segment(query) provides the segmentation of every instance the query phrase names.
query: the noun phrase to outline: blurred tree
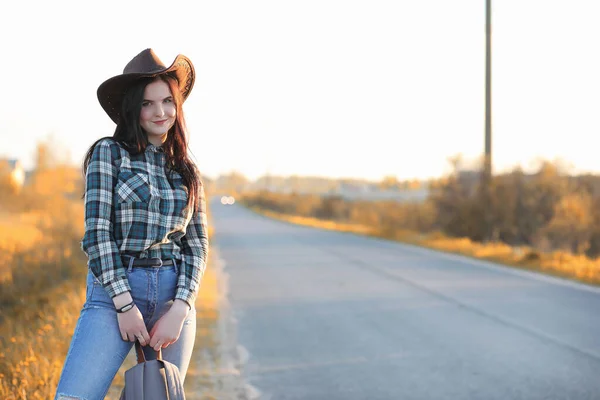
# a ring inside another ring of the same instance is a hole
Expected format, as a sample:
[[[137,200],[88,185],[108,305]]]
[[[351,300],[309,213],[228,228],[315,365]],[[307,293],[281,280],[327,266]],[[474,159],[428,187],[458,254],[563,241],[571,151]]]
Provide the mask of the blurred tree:
[[[396,189],[400,187],[400,183],[395,176],[391,175],[384,177],[379,184],[379,187],[384,190],[392,189]]]
[[[565,195],[555,204],[553,217],[540,233],[548,239],[552,249],[569,251],[575,254],[580,254],[586,251],[589,247],[590,243],[590,239],[593,233],[593,224],[594,220],[592,212],[592,199],[590,195],[585,193],[570,193]]]
[[[492,196],[491,201],[493,237],[513,246],[528,245],[542,251],[560,249],[595,257],[600,255],[600,176],[570,176],[560,164],[544,162],[534,174],[527,174],[520,168],[515,168],[512,172],[496,175],[492,182]],[[254,203],[281,212],[376,226],[391,238],[401,231],[411,231],[424,233],[439,230],[453,237],[466,237],[479,242],[484,238],[481,222],[483,211],[478,192],[480,182],[477,170],[463,169],[461,156],[451,158],[452,173],[429,183],[430,196],[426,201],[414,204],[391,201],[348,201],[332,195],[320,197],[295,194],[263,193],[253,199]]]
[[[541,229],[548,224],[553,217],[557,204],[560,202],[561,198],[569,193],[569,189],[568,180],[561,173],[560,169],[556,166],[548,162],[544,162],[537,173],[530,177],[529,183],[525,186],[522,195],[522,209],[523,213],[520,217],[525,219],[526,223],[521,226],[522,233],[527,243],[539,247],[543,250],[545,238],[541,233]]]
[[[467,237],[473,240],[481,240],[483,236],[482,226],[480,222],[482,217],[482,209],[481,204],[476,195],[476,191],[479,184],[476,171],[462,171],[462,156],[456,156],[449,159],[452,166],[452,171],[445,181],[441,181],[431,190],[430,199],[436,211],[437,219],[436,224],[439,229],[452,236]]]
[[[35,161],[35,172],[41,172],[50,168],[56,165],[56,159],[53,151],[51,145],[50,141],[39,141],[36,147],[34,159]]]
[[[526,183],[524,174],[521,168],[517,168],[509,174],[495,176],[492,185],[492,217],[493,235],[503,242],[513,245],[523,244],[525,241],[522,232],[528,222],[527,218],[527,212],[524,207],[523,201]]]
[[[380,226],[381,220],[386,216],[382,214],[377,204],[367,201],[356,201],[349,211],[349,220],[356,223],[375,228]]]
[[[590,257],[600,257],[600,195],[593,198],[592,206],[593,220],[592,233],[590,237],[590,245],[587,251],[587,255]]]
[[[296,175],[293,175],[289,177],[288,176],[286,184],[288,188],[291,192],[297,193],[301,193],[303,192],[302,181],[300,177]]]
[[[0,207],[5,209],[11,205],[15,200],[17,196],[20,191],[20,188],[12,178],[11,175],[11,168],[8,160],[0,160]]]
[[[228,174],[220,175],[217,179],[215,183],[216,189],[221,191],[230,192],[240,192],[244,191],[248,184],[248,180],[241,172],[233,171]]]
[[[306,195],[296,195],[293,197],[294,213],[295,215],[315,217],[316,213],[321,207],[321,198],[317,195],[310,194]]]
[[[419,189],[423,186],[423,182],[417,179],[413,179],[415,180],[407,181],[406,184],[408,189],[413,190]]]
[[[331,220],[347,221],[349,214],[349,204],[352,202],[347,202],[342,198],[338,196],[327,196],[322,199],[321,207],[316,211],[316,217],[324,219]]]

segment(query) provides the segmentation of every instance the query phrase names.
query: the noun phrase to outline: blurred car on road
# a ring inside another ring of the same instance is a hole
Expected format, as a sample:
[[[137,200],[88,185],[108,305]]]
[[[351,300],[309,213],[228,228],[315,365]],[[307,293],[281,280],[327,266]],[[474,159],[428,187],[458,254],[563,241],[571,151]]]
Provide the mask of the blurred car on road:
[[[235,202],[235,200],[233,196],[222,196],[221,199],[221,204],[226,205],[233,205]]]

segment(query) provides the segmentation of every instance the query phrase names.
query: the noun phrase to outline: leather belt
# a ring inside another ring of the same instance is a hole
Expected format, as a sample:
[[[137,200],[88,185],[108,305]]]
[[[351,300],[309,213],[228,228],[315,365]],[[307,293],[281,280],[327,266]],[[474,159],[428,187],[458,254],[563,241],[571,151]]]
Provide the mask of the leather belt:
[[[133,267],[154,267],[159,268],[159,267],[172,265],[174,264],[173,259],[169,259],[163,260],[159,258],[137,258],[129,256],[123,256],[123,262],[124,266],[128,266],[132,257],[134,259],[133,263]]]

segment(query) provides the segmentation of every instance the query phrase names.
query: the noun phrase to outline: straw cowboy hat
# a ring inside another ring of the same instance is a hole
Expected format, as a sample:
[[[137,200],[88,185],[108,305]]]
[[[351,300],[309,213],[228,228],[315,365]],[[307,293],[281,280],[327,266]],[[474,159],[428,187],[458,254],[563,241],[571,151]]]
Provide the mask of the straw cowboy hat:
[[[134,57],[125,67],[122,74],[112,77],[105,81],[98,87],[97,94],[98,99],[102,107],[109,116],[115,123],[119,122],[122,98],[126,90],[131,83],[139,78],[148,77],[152,77],[171,72],[176,76],[179,83],[179,87],[184,101],[187,99],[193,87],[195,79],[195,71],[192,62],[186,57],[182,55],[178,55],[170,66],[166,67],[162,61],[158,58],[152,49],[149,48],[144,50]]]

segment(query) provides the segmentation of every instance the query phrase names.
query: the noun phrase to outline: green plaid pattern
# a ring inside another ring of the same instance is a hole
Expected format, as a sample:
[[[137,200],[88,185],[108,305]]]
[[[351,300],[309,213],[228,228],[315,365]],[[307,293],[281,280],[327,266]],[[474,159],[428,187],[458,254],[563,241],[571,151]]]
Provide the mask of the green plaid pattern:
[[[181,261],[177,289],[175,297],[186,301],[191,307],[194,303],[206,265],[208,250],[206,204],[203,188],[200,193],[200,207],[196,216],[192,217],[192,211],[186,208],[187,190],[180,175],[176,172],[170,173],[171,184],[167,178],[165,167],[165,155],[162,148],[149,144],[144,153],[132,156],[112,139],[104,139],[97,144],[92,155],[86,175],[85,206],[85,232],[80,246],[88,257],[88,266],[95,277],[100,281],[111,298],[130,290],[122,255],[129,255],[141,258],[174,258]]]

